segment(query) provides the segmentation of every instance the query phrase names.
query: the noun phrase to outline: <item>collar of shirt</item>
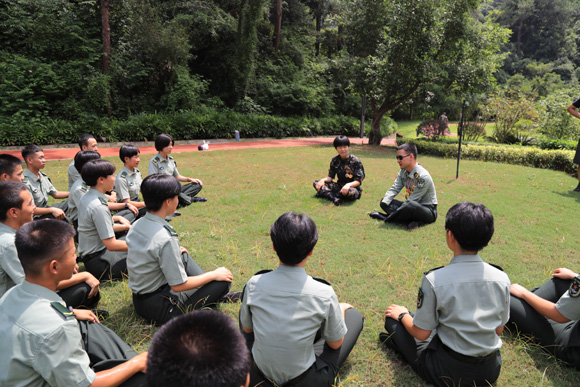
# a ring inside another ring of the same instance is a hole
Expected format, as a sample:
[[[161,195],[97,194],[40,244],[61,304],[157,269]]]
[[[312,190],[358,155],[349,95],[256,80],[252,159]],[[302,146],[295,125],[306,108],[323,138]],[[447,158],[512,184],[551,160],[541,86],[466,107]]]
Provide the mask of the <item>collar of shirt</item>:
[[[25,279],[21,285],[22,289],[28,293],[33,294],[41,298],[47,299],[53,301],[59,302],[64,304],[64,302],[60,296],[55,292],[43,286],[31,283],[26,280]]]
[[[289,272],[300,273],[306,275],[306,272],[304,267],[300,266],[293,266],[280,264],[277,269],[277,271],[285,272]]]
[[[99,191],[92,187],[89,187],[87,194],[91,194],[100,198],[102,198],[106,200],[108,203],[108,199],[107,196]]]
[[[471,262],[484,262],[478,254],[475,255],[460,255],[453,257],[451,261],[450,260],[450,264],[460,263]]]
[[[120,173],[120,174],[124,172],[127,172],[127,176],[130,177],[134,176],[136,173],[136,171],[131,171],[126,167],[124,166]]]
[[[28,169],[27,168],[24,172],[24,176],[27,177],[33,181],[36,182],[40,179],[40,176],[38,176],[33,173]]]
[[[144,217],[144,218],[160,224],[164,226],[167,225],[171,226],[169,224],[169,223],[159,216],[151,213],[147,211]]]
[[[6,233],[15,234],[17,230],[16,230],[9,226],[5,224],[0,222],[0,234]]]

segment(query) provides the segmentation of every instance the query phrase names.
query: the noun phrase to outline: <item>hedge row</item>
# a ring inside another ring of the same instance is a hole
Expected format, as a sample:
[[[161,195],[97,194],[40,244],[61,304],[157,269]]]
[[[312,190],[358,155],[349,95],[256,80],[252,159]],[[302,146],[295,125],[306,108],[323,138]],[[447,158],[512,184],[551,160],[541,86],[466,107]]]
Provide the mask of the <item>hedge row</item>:
[[[573,162],[574,152],[569,150],[546,150],[530,147],[513,147],[498,145],[462,145],[461,157],[464,159],[470,159],[484,161],[490,161],[521,165],[547,169],[551,169],[565,172],[569,174],[576,175],[578,167]],[[456,158],[458,150],[457,144],[448,144],[410,138],[397,138],[397,144],[400,145],[406,142],[410,142],[416,145],[419,153],[425,155],[430,155],[448,158]]]
[[[323,135],[337,135],[358,136],[361,122],[355,118],[343,116],[333,116],[322,118],[286,117],[252,114],[242,114],[231,111],[220,111],[208,108],[198,111],[187,111],[170,113],[141,114],[132,116],[125,120],[97,117],[86,117],[74,122],[61,120],[47,119],[31,121],[20,121],[15,118],[0,120],[0,146],[23,145],[34,143],[39,145],[50,144],[75,143],[80,134],[89,133],[106,141],[153,141],[159,133],[167,133],[173,136],[175,140],[198,139],[233,138],[235,129],[239,131],[241,137],[247,138],[312,136]]]

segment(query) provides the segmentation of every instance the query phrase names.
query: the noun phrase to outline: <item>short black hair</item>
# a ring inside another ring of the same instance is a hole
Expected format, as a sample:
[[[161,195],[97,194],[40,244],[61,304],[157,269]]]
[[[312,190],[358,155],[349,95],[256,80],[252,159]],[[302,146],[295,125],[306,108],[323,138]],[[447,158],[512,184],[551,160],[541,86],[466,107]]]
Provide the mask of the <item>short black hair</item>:
[[[80,173],[82,169],[82,168],[87,162],[91,160],[100,159],[101,157],[99,153],[95,151],[89,150],[83,150],[76,153],[74,160],[74,165],[78,172]]]
[[[493,215],[489,209],[482,204],[468,202],[464,201],[456,204],[450,208],[446,216],[445,225],[445,229],[451,231],[459,244],[465,251],[478,251],[487,246],[494,233],[494,220]]]
[[[20,192],[28,189],[25,184],[20,182],[12,181],[0,181],[0,197],[2,198],[0,201],[0,221],[4,222],[7,218],[7,214],[8,210],[12,208],[16,208],[21,209],[24,201],[20,196]]]
[[[88,186],[93,187],[97,185],[98,178],[102,177],[106,177],[114,174],[116,167],[110,162],[106,160],[102,159],[96,159],[88,161],[82,168],[81,171],[81,176],[83,180]]]
[[[163,148],[164,148],[170,145],[174,145],[174,141],[172,137],[168,134],[162,134],[158,135],[155,141],[155,149],[159,152],[161,152]]]
[[[270,231],[270,236],[277,254],[282,263],[289,265],[295,265],[301,262],[308,256],[315,246],[318,240],[318,234],[316,226],[312,219],[304,214],[298,214],[294,212],[287,212],[279,217],[272,225]]]
[[[136,155],[140,154],[140,149],[135,146],[131,144],[126,144],[121,147],[119,151],[119,156],[122,162],[125,163],[125,158],[131,158]]]
[[[93,135],[89,134],[82,134],[78,139],[78,144],[81,150],[83,146],[88,146],[88,140],[91,139],[95,139],[95,137]]]
[[[9,154],[0,154],[0,175],[4,174],[5,172],[8,176],[13,174],[16,167],[18,165],[22,164],[22,160],[19,159],[19,158]]]
[[[245,340],[233,320],[222,312],[211,310],[200,310],[185,314],[172,319],[161,327],[154,335],[149,348],[147,363],[147,381],[149,387],[168,386],[201,387],[237,387],[245,385],[250,367],[250,356]]]
[[[22,157],[26,163],[27,159],[27,157],[34,154],[38,152],[42,152],[43,150],[38,146],[34,144],[32,144],[24,147],[21,152]]]
[[[350,141],[348,137],[343,135],[340,135],[335,138],[333,142],[335,149],[339,147],[340,146],[349,146],[350,148]]]
[[[173,198],[181,193],[182,188],[180,183],[174,176],[165,174],[154,174],[146,177],[143,181],[141,187],[141,192],[148,211],[157,211],[162,207],[164,200]]]
[[[42,219],[25,224],[16,232],[15,243],[19,259],[26,275],[36,276],[40,274],[43,265],[47,262],[60,256],[67,247],[67,242],[76,235],[74,228],[69,224],[60,220],[52,219]]]
[[[397,150],[403,150],[409,154],[413,154],[413,155],[416,160],[417,156],[417,149],[415,145],[411,143],[404,143],[397,148]]]

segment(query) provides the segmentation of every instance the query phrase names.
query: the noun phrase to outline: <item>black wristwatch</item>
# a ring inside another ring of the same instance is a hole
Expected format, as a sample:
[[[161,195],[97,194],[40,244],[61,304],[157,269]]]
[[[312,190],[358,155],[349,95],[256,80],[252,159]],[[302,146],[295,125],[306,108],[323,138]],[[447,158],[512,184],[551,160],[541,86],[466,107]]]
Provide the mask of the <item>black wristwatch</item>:
[[[125,202],[125,209],[128,209],[128,202]]]
[[[404,316],[408,314],[408,312],[403,312],[398,316],[398,320],[401,324],[402,322],[402,318],[403,320]]]

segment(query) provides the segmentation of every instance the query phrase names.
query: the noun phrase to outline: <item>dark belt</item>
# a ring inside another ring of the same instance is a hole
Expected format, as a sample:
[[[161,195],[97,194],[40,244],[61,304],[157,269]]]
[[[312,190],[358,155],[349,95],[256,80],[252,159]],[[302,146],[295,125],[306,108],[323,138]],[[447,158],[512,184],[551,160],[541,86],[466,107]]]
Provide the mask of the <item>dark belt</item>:
[[[456,360],[466,363],[471,364],[478,364],[485,363],[496,355],[497,351],[495,351],[486,356],[478,357],[468,356],[457,352],[453,350],[444,344],[442,342],[441,344],[444,349],[450,356]]]
[[[152,292],[143,294],[139,294],[133,293],[133,298],[135,298],[141,300],[149,298],[164,291],[168,286],[168,284],[165,284],[156,290]]]
[[[253,364],[255,368],[262,378],[263,378],[271,383],[271,385],[275,386],[284,387],[290,387],[295,385],[299,383],[305,378],[312,367],[314,367],[314,362],[308,369],[298,376],[286,382],[279,385],[265,375],[259,368],[255,362],[253,362]]]
[[[96,257],[98,257],[102,255],[106,252],[107,249],[106,248],[102,250],[91,254],[84,255],[78,259],[80,260],[80,261],[85,263]]]

